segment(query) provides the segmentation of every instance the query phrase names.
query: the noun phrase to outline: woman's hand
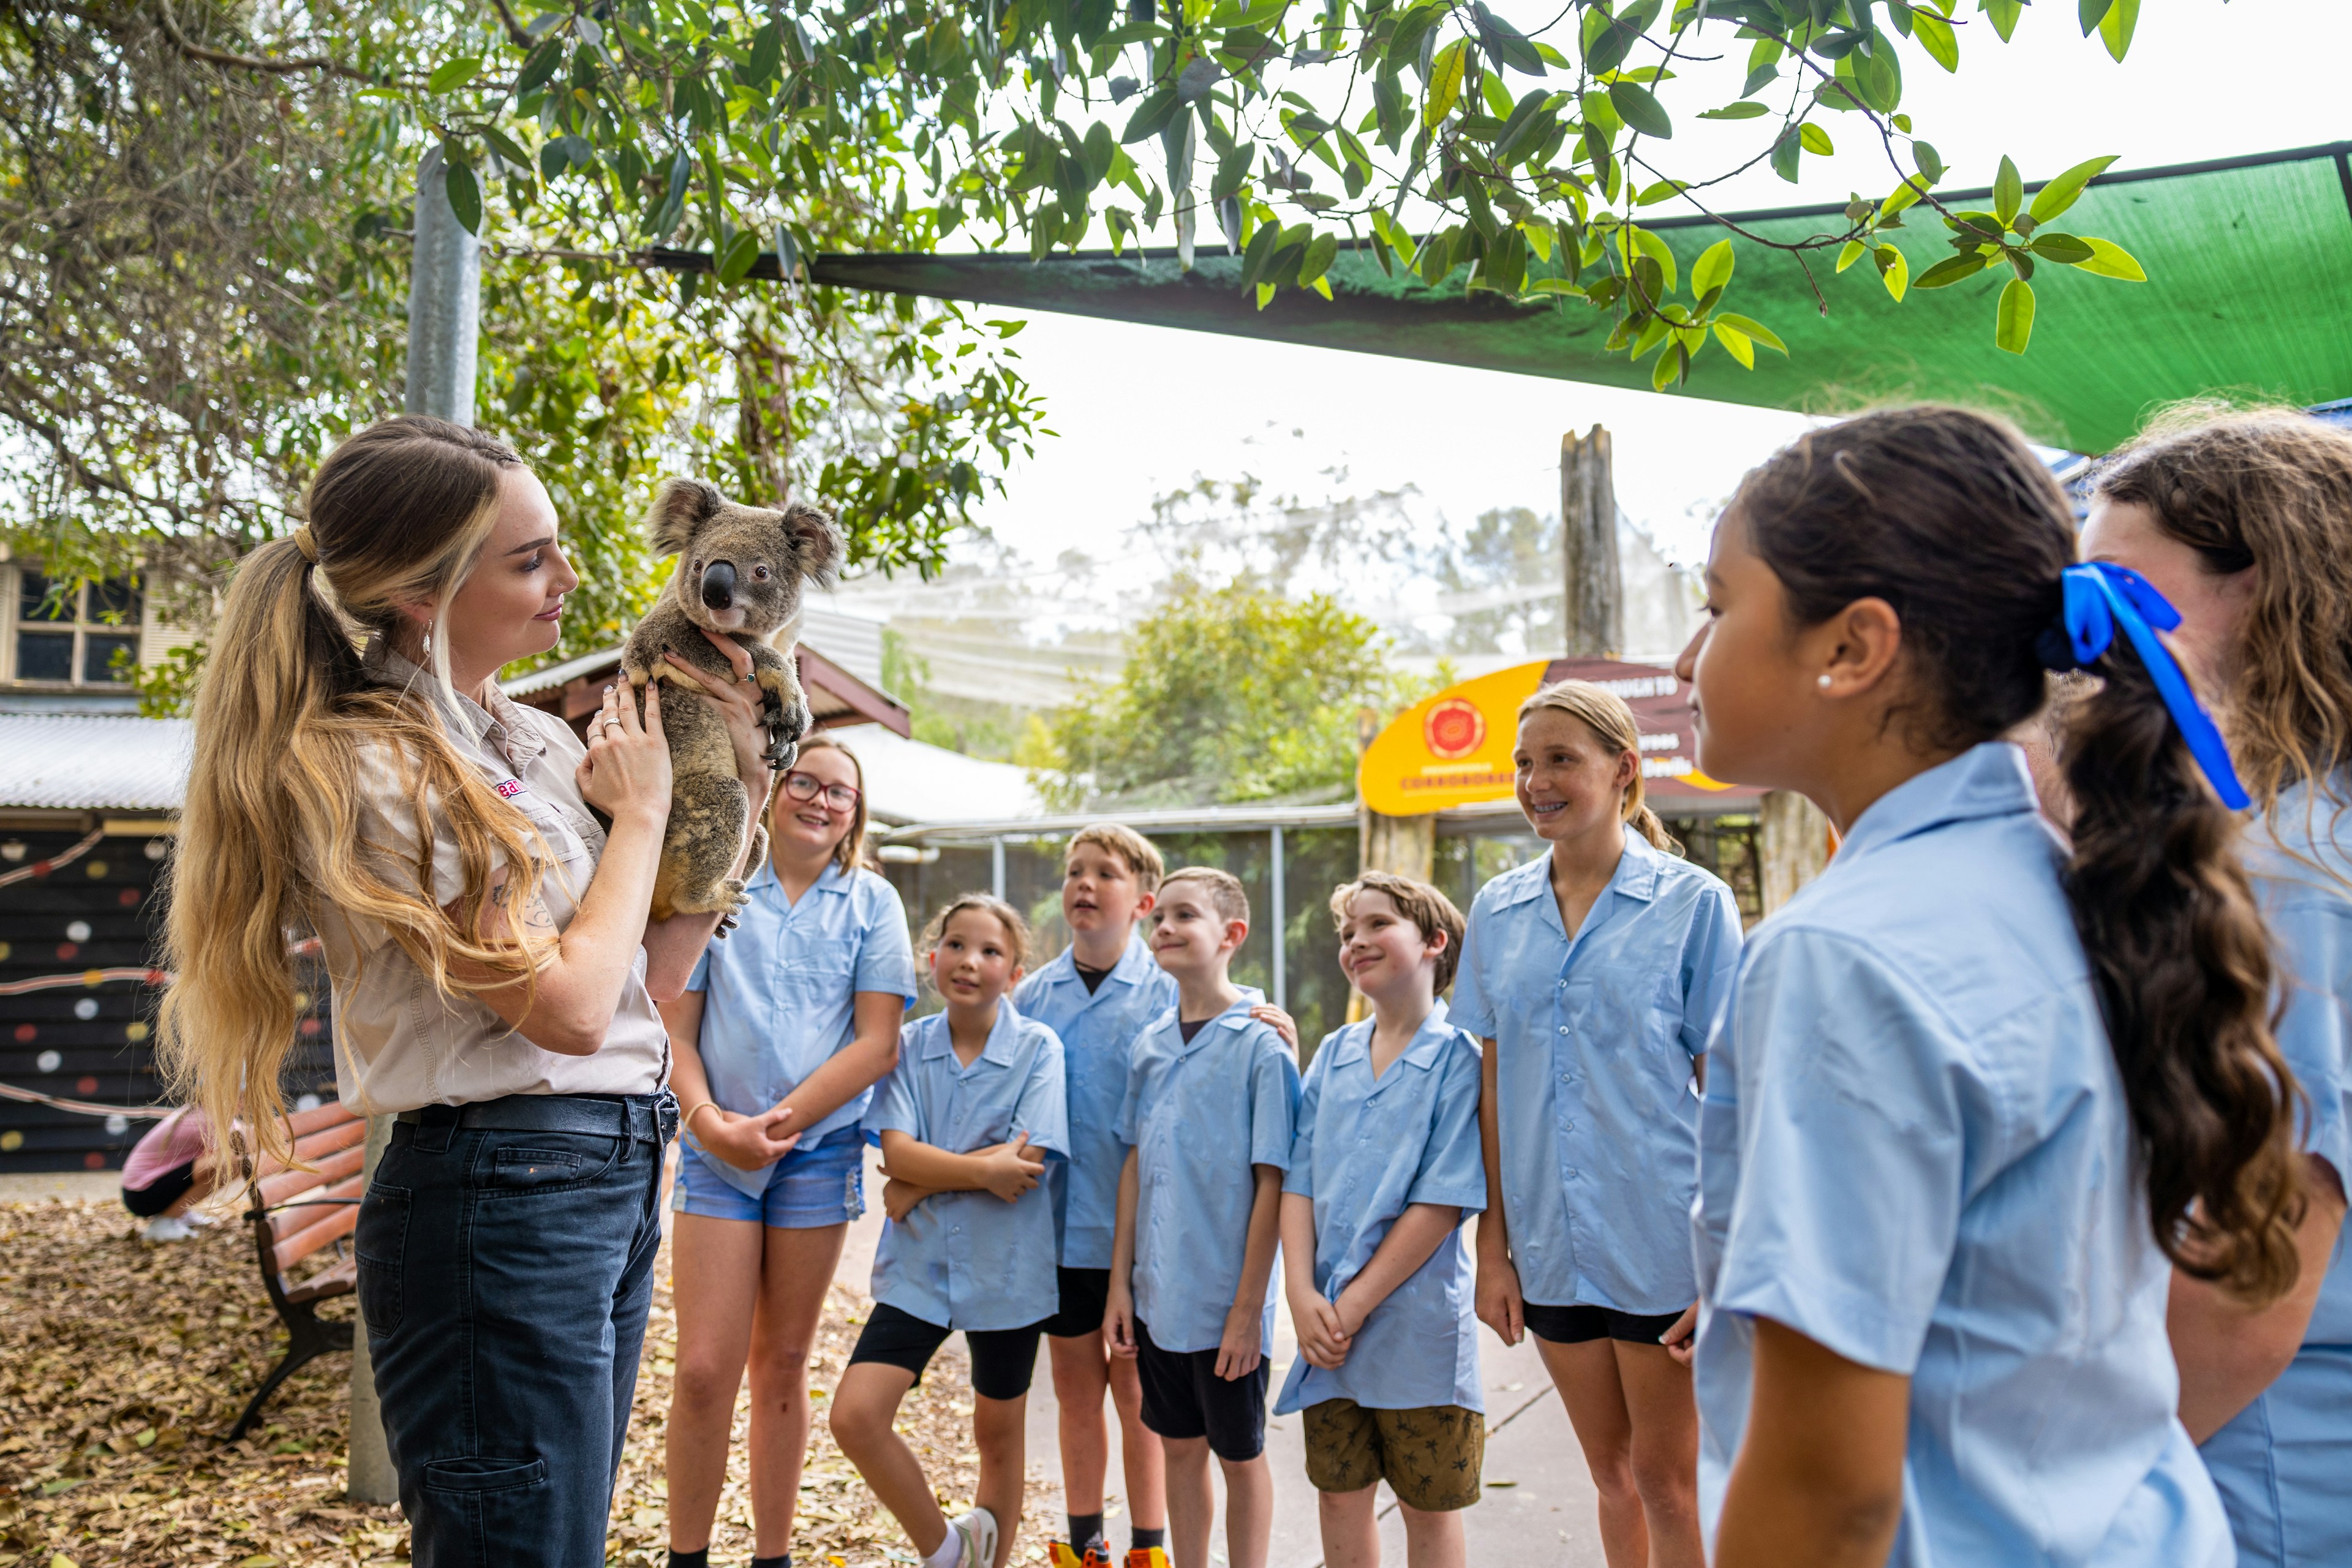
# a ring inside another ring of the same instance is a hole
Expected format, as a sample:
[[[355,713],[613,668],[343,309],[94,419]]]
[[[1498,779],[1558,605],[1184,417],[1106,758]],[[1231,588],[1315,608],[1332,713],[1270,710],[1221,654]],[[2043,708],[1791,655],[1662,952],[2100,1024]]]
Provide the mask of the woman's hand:
[[[1267,1003],[1261,1003],[1250,1008],[1250,1016],[1254,1020],[1268,1025],[1281,1037],[1295,1056],[1298,1047],[1298,1032],[1295,1019],[1282,1008]]]
[[[608,687],[588,732],[587,753],[575,769],[575,781],[583,799],[614,820],[632,816],[657,826],[667,820],[671,801],[673,767],[661,723],[657,684],[647,682],[642,716],[623,688]]]
[[[1685,1310],[1661,1337],[1661,1342],[1675,1363],[1686,1369],[1692,1366],[1695,1354],[1695,1340],[1698,1304],[1695,1303]]]
[[[1482,1245],[1478,1251],[1475,1290],[1475,1316],[1496,1332],[1507,1345],[1514,1346],[1520,1342],[1524,1328],[1524,1299],[1514,1262],[1499,1250]]]
[[[697,1115],[697,1135],[703,1147],[730,1166],[751,1172],[766,1168],[793,1151],[799,1141],[799,1132],[777,1134],[774,1128],[791,1113],[784,1106],[751,1117],[716,1107]]]
[[[729,664],[735,677],[731,682],[706,670],[671,651],[663,656],[677,670],[698,683],[717,707],[727,728],[735,755],[738,775],[753,796],[755,811],[767,798],[774,773],[765,761],[769,744],[765,721],[766,694],[752,678],[755,667],[750,651],[730,638],[698,627]]]

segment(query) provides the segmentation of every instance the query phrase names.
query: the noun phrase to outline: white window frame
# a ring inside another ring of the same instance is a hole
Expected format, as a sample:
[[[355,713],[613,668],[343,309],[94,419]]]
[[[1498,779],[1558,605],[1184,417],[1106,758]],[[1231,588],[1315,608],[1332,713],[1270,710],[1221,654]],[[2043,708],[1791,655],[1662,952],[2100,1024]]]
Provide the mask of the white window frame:
[[[127,681],[83,679],[82,676],[89,638],[92,636],[133,637],[143,647],[146,595],[143,584],[139,589],[139,615],[118,625],[89,616],[94,584],[85,584],[79,590],[74,620],[23,622],[20,612],[24,574],[43,574],[40,562],[9,562],[0,572],[5,574],[5,599],[0,599],[0,685],[40,690],[121,691],[130,689]],[[16,668],[17,632],[27,627],[49,628],[57,635],[69,635],[73,646],[68,680],[22,679]]]

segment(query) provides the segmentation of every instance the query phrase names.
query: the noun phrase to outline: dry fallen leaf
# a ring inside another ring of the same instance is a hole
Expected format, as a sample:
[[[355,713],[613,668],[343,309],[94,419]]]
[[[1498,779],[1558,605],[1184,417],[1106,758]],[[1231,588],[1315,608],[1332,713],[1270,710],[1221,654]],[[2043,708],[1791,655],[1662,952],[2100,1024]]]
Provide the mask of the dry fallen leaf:
[[[109,1568],[405,1568],[409,1542],[397,1508],[351,1503],[342,1493],[349,1384],[345,1357],[327,1356],[304,1368],[278,1391],[254,1436],[233,1447],[216,1442],[283,1347],[283,1333],[261,1290],[247,1229],[229,1221],[168,1247],[140,1243],[135,1221],[112,1204],[57,1201],[0,1206],[0,1567]],[[667,1542],[662,1446],[677,1340],[665,1258],[646,1337],[635,1411],[606,1545],[610,1568],[663,1568]],[[816,1420],[793,1548],[801,1561],[858,1568],[912,1561],[907,1542]],[[969,1372],[960,1349],[942,1352],[898,1419],[950,1514],[967,1507],[978,1476],[971,1457]],[[730,1472],[720,1500],[713,1557],[748,1558],[753,1543],[745,1463],[749,1391],[736,1408]],[[811,1356],[812,1394],[830,1393],[871,1302],[835,1287]],[[1043,1563],[1053,1493],[1033,1468],[1016,1563]],[[348,1298],[322,1308],[323,1316],[348,1314]]]

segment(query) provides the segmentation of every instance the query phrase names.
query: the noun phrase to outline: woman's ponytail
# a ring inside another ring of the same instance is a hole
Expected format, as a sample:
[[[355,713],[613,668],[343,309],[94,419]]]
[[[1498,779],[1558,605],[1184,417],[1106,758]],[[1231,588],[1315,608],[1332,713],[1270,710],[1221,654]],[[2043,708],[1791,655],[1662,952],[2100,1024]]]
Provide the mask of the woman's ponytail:
[[[2252,1301],[2273,1300],[2292,1286],[2297,1270],[2291,1233],[2304,1198],[2292,1140],[2295,1087],[2268,1027],[2272,974],[2268,944],[2240,857],[2236,820],[2209,791],[2154,679],[2129,639],[2117,635],[2087,665],[2101,684],[2070,712],[2061,758],[2079,810],[2065,881],[2124,1088],[2157,1245],[2187,1273],[2221,1280]],[[2064,606],[2063,578],[2076,554],[2071,506],[2048,470],[2011,426],[1963,409],[1920,405],[1866,414],[1802,437],[1748,477],[1734,500],[1756,552],[1781,583],[1793,625],[1816,626],[1864,597],[1884,600],[1898,616],[1910,690],[1890,718],[1923,753],[1953,752],[2004,735],[2046,705],[2046,653]]]
[[[2219,1281],[2248,1301],[2273,1300],[2294,1288],[2298,1269],[2294,1236],[2305,1194],[2293,1131],[2294,1081],[2269,1027],[2273,973],[2269,943],[2240,854],[2238,820],[2210,791],[2145,663],[2121,639],[2092,668],[2099,684],[2067,705],[2060,757],[2075,810],[2064,884],[2092,970],[2130,1112],[2158,1244],[2184,1273]]]

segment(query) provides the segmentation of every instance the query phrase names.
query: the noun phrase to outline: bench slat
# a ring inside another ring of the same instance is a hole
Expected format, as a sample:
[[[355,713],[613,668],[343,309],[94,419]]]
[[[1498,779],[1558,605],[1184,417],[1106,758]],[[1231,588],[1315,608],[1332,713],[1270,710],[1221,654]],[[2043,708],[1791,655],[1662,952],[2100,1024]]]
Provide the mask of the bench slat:
[[[289,1170],[264,1179],[258,1185],[264,1205],[272,1208],[314,1188],[342,1180],[361,1171],[364,1156],[364,1147],[357,1144],[319,1161],[310,1170]]]
[[[298,1139],[314,1132],[340,1125],[344,1122],[360,1120],[339,1101],[329,1101],[310,1110],[292,1113],[286,1119],[291,1134]]]
[[[297,1138],[293,1145],[296,1164],[310,1163],[342,1149],[364,1143],[366,1125],[363,1120],[348,1119],[341,1122]],[[258,1174],[265,1179],[275,1176],[292,1168],[283,1162],[273,1159],[262,1163]]]
[[[357,1224],[358,1204],[352,1202],[326,1204],[294,1210],[272,1219],[273,1234],[278,1237],[272,1249],[274,1265],[281,1276],[289,1267],[338,1239],[352,1233]],[[354,1176],[318,1194],[322,1198],[357,1200],[364,1191],[364,1177]],[[299,1223],[299,1228],[281,1231],[278,1226],[290,1220]]]
[[[286,1294],[289,1306],[300,1306],[353,1293],[355,1289],[356,1256],[346,1256],[330,1268],[286,1289]]]

